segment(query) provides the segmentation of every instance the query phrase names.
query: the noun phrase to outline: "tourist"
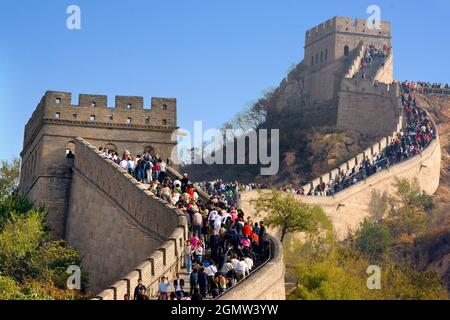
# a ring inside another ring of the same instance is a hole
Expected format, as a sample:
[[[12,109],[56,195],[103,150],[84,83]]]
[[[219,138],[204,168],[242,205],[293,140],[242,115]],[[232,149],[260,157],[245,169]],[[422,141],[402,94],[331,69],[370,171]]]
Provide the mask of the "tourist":
[[[204,298],[206,297],[208,289],[209,279],[204,267],[203,267],[199,269],[198,276],[198,282],[200,293],[200,295]]]
[[[145,288],[142,287],[139,291],[139,292],[136,299],[134,300],[149,300],[149,297],[147,296]]]
[[[179,301],[183,296],[184,294],[184,288],[183,290],[184,284],[184,279],[181,279],[179,273],[176,274],[176,278],[173,282],[173,286],[175,289],[175,293]]]
[[[191,244],[189,240],[188,241],[187,239],[186,244],[184,247],[184,255],[185,267],[188,274],[190,274],[192,271],[192,249]]]
[[[164,276],[162,276],[160,281],[158,293],[158,300],[168,300],[169,296],[169,291],[170,284],[168,280],[169,279]]]
[[[197,290],[198,290],[198,284],[199,286],[198,277],[198,269],[196,268],[195,267],[190,275],[190,295],[192,296],[193,293]]]
[[[146,289],[146,287],[141,283],[143,282],[141,278],[138,279],[138,284],[135,288],[134,293],[134,300],[137,300],[137,298],[141,290],[142,289],[143,289],[145,293]]]
[[[244,261],[244,257],[240,257],[239,261],[236,264],[235,271],[236,269],[236,277],[237,281],[240,281],[244,279],[247,274],[248,276],[249,270],[247,263]]]

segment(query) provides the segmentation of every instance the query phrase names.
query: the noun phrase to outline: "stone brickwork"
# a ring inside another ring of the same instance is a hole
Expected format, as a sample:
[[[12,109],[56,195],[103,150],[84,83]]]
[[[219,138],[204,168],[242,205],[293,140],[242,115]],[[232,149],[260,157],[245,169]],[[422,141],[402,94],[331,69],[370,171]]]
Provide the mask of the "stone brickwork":
[[[343,65],[347,65],[353,58],[352,57],[355,53],[362,43],[367,47],[372,44],[381,49],[385,45],[391,47],[391,27],[390,22],[384,21],[381,22],[381,29],[377,30],[372,30],[368,28],[366,19],[353,19],[349,17],[335,17],[307,31],[305,37],[305,42],[304,63],[309,67],[309,71],[305,77],[305,89],[309,95],[310,101],[320,103],[330,100],[338,94],[339,86],[344,74],[338,71]]]
[[[89,290],[94,294],[101,292],[98,296],[102,299],[123,299],[123,295],[133,289],[140,276],[151,292],[156,292],[159,277],[163,275],[173,276],[181,267],[182,249],[187,236],[187,221],[184,213],[169,205],[146,190],[124,170],[110,160],[102,156],[97,149],[79,137],[75,142],[76,155],[75,159],[66,231],[66,242],[78,249],[82,254],[82,264],[89,272]]]
[[[25,129],[24,147],[22,157],[21,191],[31,199],[46,206],[49,211],[48,220],[55,237],[64,238],[68,244],[78,249],[82,256],[82,265],[89,273],[89,292],[99,300],[121,300],[126,293],[132,294],[138,279],[142,278],[151,296],[156,295],[160,277],[164,275],[173,278],[182,266],[183,246],[187,237],[188,228],[186,216],[180,211],[150,193],[124,170],[100,153],[97,148],[101,146],[120,151],[127,149],[133,154],[142,153],[146,147],[168,159],[176,142],[172,142],[171,136],[176,127],[176,101],[172,99],[153,98],[151,111],[143,109],[143,99],[139,97],[116,97],[116,108],[107,108],[107,97],[99,95],[80,95],[78,105],[71,105],[71,93],[49,92],[42,99]],[[273,252],[272,259],[248,280],[241,283],[240,288],[251,287],[253,281],[260,289],[246,292],[245,299],[259,299],[264,296],[275,299],[284,299],[284,271],[281,248],[277,241],[272,241]],[[74,160],[66,157],[66,150],[71,150],[75,156]],[[278,281],[276,285],[264,278],[269,275]],[[168,168],[169,175],[180,177],[174,169]],[[269,296],[266,291],[270,284],[273,289]],[[209,196],[200,190],[200,196],[205,199]],[[163,125],[156,124],[165,117]],[[129,116],[133,121],[126,123]]]
[[[391,84],[377,83],[371,80],[356,79],[343,79],[341,90],[339,93],[339,105],[337,119],[337,128],[344,130],[353,130],[375,137],[385,136],[395,131],[397,122],[402,113],[402,109],[400,95],[400,88],[398,84]]]
[[[145,109],[142,97],[119,96],[115,98],[115,108],[107,107],[107,97],[102,95],[92,95],[80,94],[78,105],[72,105],[72,97],[70,93],[49,91],[45,93],[25,128],[23,152],[21,153],[22,161],[22,172],[20,186],[21,192],[27,195],[30,199],[46,206],[49,212],[48,219],[54,235],[59,238],[64,238],[64,223],[67,212],[71,181],[71,163],[66,158],[66,151],[74,148],[74,142],[77,137],[82,137],[97,147],[107,147],[120,153],[125,149],[129,150],[134,156],[148,150],[161,155],[164,160],[170,158],[172,151],[176,146],[176,141],[172,141],[171,136],[177,126],[176,109],[176,99],[152,98],[151,109]]]
[[[381,21],[381,29],[373,30],[368,28],[366,19],[355,19],[344,17],[335,17],[306,32],[304,58],[282,81],[277,92],[281,93],[275,104],[275,112],[283,112],[283,106],[299,106],[302,110],[299,123],[303,128],[327,126],[346,130],[350,129],[369,136],[376,137],[389,134],[394,130],[398,115],[397,97],[393,97],[384,90],[374,90],[364,87],[369,87],[369,81],[365,83],[363,88],[353,87],[347,81],[357,75],[367,48],[372,45],[380,49],[386,46],[391,49],[385,61],[375,73],[375,78],[370,84],[393,84],[393,52],[391,46],[391,24],[385,21]],[[376,123],[383,123],[381,127],[377,128],[372,125]]]
[[[96,148],[80,138],[75,141],[76,158],[73,169],[74,173],[67,226],[67,242],[83,253],[83,267],[89,271],[90,279],[90,288],[93,293],[101,291],[94,299],[101,300],[121,300],[126,293],[132,294],[137,281],[141,277],[151,296],[156,296],[160,277],[164,275],[173,278],[182,266],[183,246],[187,236],[187,221],[185,215],[174,207],[157,198],[147,191],[122,169],[114,163],[101,155]],[[284,269],[282,247],[279,241],[270,237],[271,247],[271,258],[248,278],[220,297],[224,300],[285,300]],[[174,170],[172,174],[177,175]]]

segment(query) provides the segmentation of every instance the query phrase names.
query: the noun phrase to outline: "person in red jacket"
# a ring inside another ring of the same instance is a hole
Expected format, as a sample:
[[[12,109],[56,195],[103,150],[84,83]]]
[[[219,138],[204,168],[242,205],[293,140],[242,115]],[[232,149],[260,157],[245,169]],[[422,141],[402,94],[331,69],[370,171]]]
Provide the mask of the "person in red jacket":
[[[252,233],[252,227],[247,223],[245,223],[243,228],[243,232],[242,232],[244,236],[250,237]]]

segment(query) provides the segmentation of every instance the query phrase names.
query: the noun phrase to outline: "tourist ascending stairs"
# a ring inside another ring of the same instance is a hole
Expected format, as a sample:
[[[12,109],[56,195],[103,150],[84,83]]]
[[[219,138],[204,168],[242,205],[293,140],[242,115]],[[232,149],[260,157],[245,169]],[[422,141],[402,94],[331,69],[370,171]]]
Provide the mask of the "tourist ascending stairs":
[[[117,163],[139,181],[146,184],[152,193],[176,207],[186,214],[190,228],[188,241],[183,249],[185,270],[179,273],[175,279],[170,279],[170,275],[166,275],[159,280],[158,299],[165,300],[198,300],[208,298],[215,298],[249,276],[252,271],[267,260],[270,254],[269,245],[263,222],[257,223],[246,217],[241,209],[236,208],[238,197],[233,195],[211,192],[208,200],[200,198],[193,185],[186,174],[180,179],[171,179],[166,173],[166,164],[158,156],[152,157],[148,154],[133,156],[125,150],[120,158],[118,153],[105,149],[100,149],[103,155]],[[143,283],[137,283],[134,299],[139,300],[146,300],[151,299]]]

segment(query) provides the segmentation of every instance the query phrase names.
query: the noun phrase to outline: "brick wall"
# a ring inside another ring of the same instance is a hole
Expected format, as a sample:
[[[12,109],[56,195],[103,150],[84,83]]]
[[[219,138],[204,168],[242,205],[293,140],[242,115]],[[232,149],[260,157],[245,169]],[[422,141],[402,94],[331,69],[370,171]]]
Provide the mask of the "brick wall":
[[[74,140],[78,137],[83,138],[97,147],[107,147],[120,153],[125,149],[129,150],[133,156],[141,154],[146,150],[152,150],[165,160],[171,157],[172,151],[176,146],[176,141],[172,141],[172,134],[176,128],[176,100],[168,98],[152,98],[151,109],[144,109],[144,101],[142,97],[121,96],[115,97],[115,107],[110,109],[107,105],[107,97],[102,95],[94,95],[80,94],[78,104],[72,105],[72,94],[63,92],[47,91],[40,101],[32,116],[25,127],[21,169],[20,190],[31,200],[46,207],[48,211],[48,221],[52,229],[52,235],[56,238],[64,238],[65,220],[67,216],[68,200],[71,183],[71,164],[66,158],[66,149],[73,149]],[[90,120],[90,115],[95,115],[95,121]],[[127,118],[131,118],[131,123],[127,123]],[[167,120],[165,126],[163,120]]]
[[[75,160],[66,230],[66,241],[81,251],[83,258],[82,265],[90,272],[90,290],[93,295],[103,290],[97,297],[104,299],[123,299],[124,293],[132,293],[138,278],[142,277],[144,284],[155,291],[161,275],[172,276],[181,268],[182,247],[187,235],[187,222],[184,214],[142,188],[135,180],[116,164],[100,155],[96,148],[79,137],[75,142]]]
[[[344,130],[354,130],[373,137],[377,137],[389,135],[396,129],[397,121],[402,111],[400,97],[400,89],[397,83],[390,85],[382,83],[376,83],[370,80],[356,79],[343,79],[339,96],[339,103],[337,119],[337,128]]]

